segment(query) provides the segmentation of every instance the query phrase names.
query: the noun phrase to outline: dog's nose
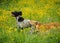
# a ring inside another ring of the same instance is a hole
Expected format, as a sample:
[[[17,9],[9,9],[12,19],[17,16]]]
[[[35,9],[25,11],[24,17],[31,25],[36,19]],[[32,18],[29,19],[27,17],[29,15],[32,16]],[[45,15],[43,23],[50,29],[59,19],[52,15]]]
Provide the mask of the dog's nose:
[[[10,12],[13,14],[14,14],[14,12]]]
[[[13,17],[14,17],[14,12],[11,12]]]

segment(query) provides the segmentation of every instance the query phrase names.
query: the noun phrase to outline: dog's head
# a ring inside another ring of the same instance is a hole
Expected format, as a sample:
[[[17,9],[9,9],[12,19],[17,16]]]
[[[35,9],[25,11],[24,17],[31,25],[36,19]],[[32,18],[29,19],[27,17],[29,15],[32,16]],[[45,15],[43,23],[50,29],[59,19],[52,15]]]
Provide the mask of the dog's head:
[[[12,14],[12,16],[17,17],[18,16],[22,16],[22,11],[16,12],[18,11],[11,12]]]

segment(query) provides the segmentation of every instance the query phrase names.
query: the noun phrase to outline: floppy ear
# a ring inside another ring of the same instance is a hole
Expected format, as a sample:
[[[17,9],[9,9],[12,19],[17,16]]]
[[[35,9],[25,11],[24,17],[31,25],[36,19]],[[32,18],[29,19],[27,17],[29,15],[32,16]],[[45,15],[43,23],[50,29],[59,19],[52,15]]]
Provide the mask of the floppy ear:
[[[22,16],[22,11],[21,12],[20,10],[19,15]]]

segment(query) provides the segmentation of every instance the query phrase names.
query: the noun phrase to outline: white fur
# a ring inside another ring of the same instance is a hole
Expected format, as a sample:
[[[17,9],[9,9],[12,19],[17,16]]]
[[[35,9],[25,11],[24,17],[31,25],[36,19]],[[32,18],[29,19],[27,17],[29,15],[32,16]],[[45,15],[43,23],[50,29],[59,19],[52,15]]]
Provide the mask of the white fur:
[[[22,22],[18,22],[19,16],[17,17],[17,21],[18,27],[19,27],[23,28],[28,27],[30,26],[30,22],[29,24],[30,20],[23,20]]]

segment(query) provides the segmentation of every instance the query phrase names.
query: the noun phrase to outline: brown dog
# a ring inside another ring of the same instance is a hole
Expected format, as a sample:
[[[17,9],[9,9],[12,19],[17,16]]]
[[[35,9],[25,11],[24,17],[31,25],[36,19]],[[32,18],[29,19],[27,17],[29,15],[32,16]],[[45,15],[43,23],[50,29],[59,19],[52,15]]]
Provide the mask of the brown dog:
[[[35,30],[39,32],[39,31],[44,30],[44,31],[54,28],[60,28],[60,22],[54,22],[43,24],[40,23],[35,21],[31,21],[31,23],[35,28]]]

